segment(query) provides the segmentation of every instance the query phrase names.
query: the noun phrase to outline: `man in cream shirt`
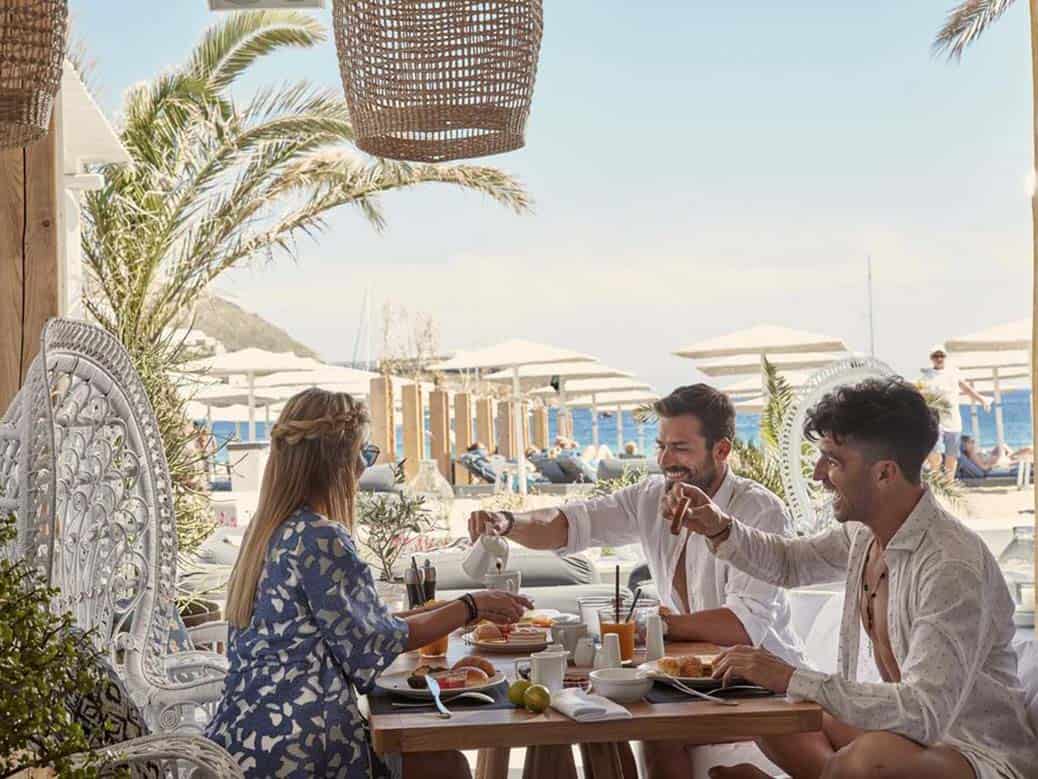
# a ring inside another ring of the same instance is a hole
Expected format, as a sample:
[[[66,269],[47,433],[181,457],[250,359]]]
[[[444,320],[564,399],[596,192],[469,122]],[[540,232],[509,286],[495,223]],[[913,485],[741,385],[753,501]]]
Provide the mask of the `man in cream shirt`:
[[[890,777],[917,779],[1022,779],[1038,775],[1038,741],[1028,718],[1012,645],[1014,605],[996,561],[984,542],[938,503],[921,479],[922,464],[938,437],[938,420],[916,388],[897,378],[839,388],[809,412],[804,432],[821,450],[813,477],[832,493],[836,527],[811,537],[791,539],[762,531],[729,514],[697,487],[680,485],[666,501],[665,515],[682,516],[684,525],[709,539],[718,557],[773,584],[792,587],[845,579],[846,593],[839,642],[839,672],[830,675],[795,667],[761,648],[735,647],[720,655],[714,670],[719,678],[739,676],[795,698],[815,701],[825,709],[822,731],[760,739],[759,744],[768,757],[796,779]],[[765,776],[754,767],[713,768],[712,778],[751,779]],[[859,657],[876,666],[882,682],[858,681]]]
[[[734,436],[735,411],[728,397],[705,383],[678,388],[654,405],[660,419],[656,458],[665,476],[649,477],[610,496],[527,513],[475,512],[468,521],[472,540],[485,533],[503,535],[527,548],[556,550],[567,554],[596,546],[641,543],[662,603],[671,613],[665,617],[668,639],[759,646],[797,666],[804,665],[799,641],[791,629],[789,604],[781,588],[759,581],[713,556],[704,537],[685,531],[672,535],[670,522],[661,516],[661,507],[668,490],[680,483],[696,484],[719,505],[752,526],[773,534],[793,534],[782,501],[761,485],[733,474],[727,462]],[[645,742],[646,759],[653,779],[688,778],[692,767],[690,753],[685,744],[673,742]]]

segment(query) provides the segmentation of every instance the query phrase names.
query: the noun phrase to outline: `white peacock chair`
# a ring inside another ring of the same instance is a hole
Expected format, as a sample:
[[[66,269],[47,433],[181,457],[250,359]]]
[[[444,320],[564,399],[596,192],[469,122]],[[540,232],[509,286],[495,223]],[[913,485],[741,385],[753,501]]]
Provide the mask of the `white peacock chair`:
[[[784,421],[780,436],[781,474],[787,502],[797,533],[804,535],[812,535],[828,527],[833,521],[831,498],[814,487],[811,477],[817,454],[815,447],[805,439],[803,429],[808,413],[825,395],[842,386],[852,385],[867,379],[883,379],[895,375],[893,370],[883,362],[871,357],[849,357],[835,362],[814,372],[797,394],[797,399]]]
[[[30,560],[60,592],[54,609],[73,612],[77,626],[92,633],[96,645],[120,675],[155,735],[124,742],[113,749],[131,763],[177,759],[217,776],[241,776],[241,770],[225,751],[198,735],[221,694],[225,665],[192,651],[181,668],[177,655],[166,652],[174,618],[177,553],[171,488],[164,450],[152,407],[124,348],[107,331],[81,322],[54,319],[45,326],[39,354],[33,361],[24,384],[0,423],[0,510],[15,513],[19,539],[5,552]]]

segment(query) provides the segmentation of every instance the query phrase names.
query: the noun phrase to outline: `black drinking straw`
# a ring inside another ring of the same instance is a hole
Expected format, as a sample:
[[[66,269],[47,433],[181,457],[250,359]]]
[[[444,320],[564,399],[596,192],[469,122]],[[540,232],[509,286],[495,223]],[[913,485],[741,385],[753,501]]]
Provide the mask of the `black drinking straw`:
[[[642,589],[638,587],[635,592],[631,607],[624,621],[628,622],[630,621],[638,601],[642,593]]]
[[[423,580],[416,562],[415,558],[412,554],[411,562],[415,575],[419,594],[420,592],[423,601],[417,605],[424,605],[425,599],[425,594]]]
[[[620,602],[620,565],[615,565],[615,598],[614,602],[616,623],[619,624]]]

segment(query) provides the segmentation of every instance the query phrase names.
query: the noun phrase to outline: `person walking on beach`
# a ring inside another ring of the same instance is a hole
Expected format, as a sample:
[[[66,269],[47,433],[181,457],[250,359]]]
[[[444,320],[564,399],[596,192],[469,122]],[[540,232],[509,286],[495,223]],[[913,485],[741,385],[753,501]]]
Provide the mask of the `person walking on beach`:
[[[931,472],[938,472],[942,464],[942,449],[944,471],[949,479],[955,478],[962,435],[962,421],[959,406],[959,394],[963,393],[977,402],[987,411],[991,407],[988,399],[978,393],[964,380],[956,367],[948,364],[946,352],[942,345],[936,345],[931,349],[930,356],[932,367],[923,371],[922,383],[939,399],[940,436],[934,450],[928,457],[928,462]]]
[[[694,533],[672,534],[660,511],[666,494],[679,483],[693,483],[726,509],[762,530],[788,537],[793,531],[782,501],[760,484],[735,475],[727,463],[735,433],[735,410],[728,396],[704,383],[678,388],[653,405],[660,421],[656,457],[664,475],[651,476],[606,497],[523,513],[477,511],[469,517],[469,532],[473,540],[484,534],[505,536],[524,547],[572,553],[594,546],[619,546],[640,541],[659,594],[668,639],[760,646],[798,667],[804,665],[800,642],[791,628],[789,603],[781,589],[736,570],[710,553],[705,539]],[[645,742],[644,749],[651,778],[690,777],[694,758],[693,749],[681,742]]]
[[[714,676],[722,680],[739,677],[793,698],[817,702],[825,709],[822,731],[758,739],[764,754],[795,779],[897,777],[916,779],[1026,779],[1038,765],[1038,740],[1029,722],[1013,647],[1015,605],[995,558],[981,538],[941,506],[922,479],[922,464],[939,436],[936,416],[916,387],[897,378],[838,388],[808,412],[804,433],[820,450],[813,478],[832,495],[836,526],[811,537],[787,538],[748,525],[745,514],[731,513],[695,485],[680,485],[668,497],[664,512],[706,541],[711,552],[740,571],[785,588],[845,580],[845,597],[837,673],[829,674],[798,668],[760,647],[732,647],[715,660]],[[767,775],[746,764],[710,769],[712,779],[760,779]],[[877,669],[881,682],[861,682],[859,655],[867,670]]]

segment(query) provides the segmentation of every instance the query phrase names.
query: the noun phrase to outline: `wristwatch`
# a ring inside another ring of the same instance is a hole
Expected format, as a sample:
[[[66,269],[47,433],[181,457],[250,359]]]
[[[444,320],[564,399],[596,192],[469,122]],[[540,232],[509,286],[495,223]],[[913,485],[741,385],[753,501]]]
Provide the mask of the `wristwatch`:
[[[507,510],[499,512],[508,520],[508,524],[506,528],[500,535],[505,536],[509,535],[514,526],[516,519],[514,513]]]

